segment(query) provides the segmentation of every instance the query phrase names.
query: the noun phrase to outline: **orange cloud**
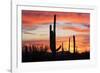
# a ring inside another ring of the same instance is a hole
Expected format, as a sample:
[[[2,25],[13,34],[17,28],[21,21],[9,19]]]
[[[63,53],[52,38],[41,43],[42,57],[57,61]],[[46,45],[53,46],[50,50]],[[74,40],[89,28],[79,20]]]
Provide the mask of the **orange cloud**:
[[[76,27],[62,27],[62,29],[67,30],[72,30],[78,32],[90,32],[90,29],[83,29]]]
[[[89,25],[90,23],[90,14],[88,13],[83,13],[69,12],[53,12],[49,11],[51,12],[47,11],[37,11],[23,10],[22,13],[22,22],[23,26],[30,26],[30,27],[34,25],[35,24],[49,23],[53,23],[53,17],[56,13],[57,19],[57,21],[67,22],[74,23],[84,24]]]

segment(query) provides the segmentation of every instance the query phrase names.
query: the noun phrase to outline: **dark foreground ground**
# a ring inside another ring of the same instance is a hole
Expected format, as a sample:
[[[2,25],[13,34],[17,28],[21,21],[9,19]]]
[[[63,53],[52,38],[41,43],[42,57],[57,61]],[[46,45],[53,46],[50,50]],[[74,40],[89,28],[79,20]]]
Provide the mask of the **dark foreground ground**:
[[[52,53],[44,52],[22,52],[22,62],[35,62],[48,61],[57,61],[70,60],[79,60],[90,59],[90,53],[89,52],[85,52],[80,54],[81,53],[74,53],[64,52],[60,52],[56,53],[56,57],[55,55],[54,57]]]

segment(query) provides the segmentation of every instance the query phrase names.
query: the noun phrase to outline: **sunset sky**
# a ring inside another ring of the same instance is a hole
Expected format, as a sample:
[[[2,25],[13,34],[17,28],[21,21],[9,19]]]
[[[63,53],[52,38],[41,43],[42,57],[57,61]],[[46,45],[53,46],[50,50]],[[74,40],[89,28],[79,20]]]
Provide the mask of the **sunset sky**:
[[[38,46],[42,44],[42,45],[46,45],[49,46],[49,26],[52,25],[53,25],[54,20],[54,16],[56,13],[56,40],[57,44],[56,45],[57,47],[63,43],[65,52],[67,49],[68,51],[68,39],[70,36],[71,40],[71,53],[73,50],[73,41],[72,36],[75,35],[76,37],[76,45],[78,52],[82,52],[89,51],[90,49],[90,37],[89,39],[90,35],[90,14],[88,13],[66,12],[58,12],[42,11],[36,11],[26,10],[22,10],[22,41],[26,43],[24,44],[30,44],[29,42],[33,43],[31,44],[35,44],[37,45],[38,43]],[[50,49],[47,50],[50,51]]]

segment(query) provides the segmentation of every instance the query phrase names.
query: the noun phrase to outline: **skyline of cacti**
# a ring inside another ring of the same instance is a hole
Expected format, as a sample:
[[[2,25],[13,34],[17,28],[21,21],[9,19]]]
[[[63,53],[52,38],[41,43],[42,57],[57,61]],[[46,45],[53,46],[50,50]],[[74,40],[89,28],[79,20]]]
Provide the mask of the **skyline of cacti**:
[[[50,61],[54,61],[71,60],[77,60],[90,59],[90,15],[89,13],[71,12],[64,12],[46,11],[40,11],[26,10],[22,10],[22,62],[33,62]]]
[[[24,10],[22,10],[22,42],[26,42],[21,45],[29,45],[33,44],[39,47],[43,44],[44,45],[48,46],[49,48],[48,47],[48,52],[51,52],[49,40],[50,29],[51,27],[51,35],[52,33],[55,37],[52,38],[53,42],[55,42],[53,46],[52,47],[52,48],[56,48],[58,52],[61,51],[62,46],[62,42],[63,44],[64,51],[68,51],[72,53],[75,51],[76,53],[76,51],[81,53],[86,51],[90,51],[90,37],[89,39],[90,35],[90,30],[89,32],[90,26],[89,20],[90,15],[89,13],[69,12],[58,12],[40,11]],[[73,41],[73,36],[75,36],[75,43],[73,43],[74,39]],[[74,46],[76,50],[73,49]],[[56,36],[56,40],[55,38]],[[55,20],[57,21],[54,21]],[[54,25],[55,24],[57,25]]]

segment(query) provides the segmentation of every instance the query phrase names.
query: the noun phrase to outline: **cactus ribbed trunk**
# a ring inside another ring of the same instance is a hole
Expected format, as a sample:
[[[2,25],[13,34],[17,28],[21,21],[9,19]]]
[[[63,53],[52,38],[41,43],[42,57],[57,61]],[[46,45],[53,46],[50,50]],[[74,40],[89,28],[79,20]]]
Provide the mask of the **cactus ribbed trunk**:
[[[51,49],[55,47],[53,47],[54,42],[53,39],[54,41],[53,36],[52,25],[50,25],[50,47]]]

